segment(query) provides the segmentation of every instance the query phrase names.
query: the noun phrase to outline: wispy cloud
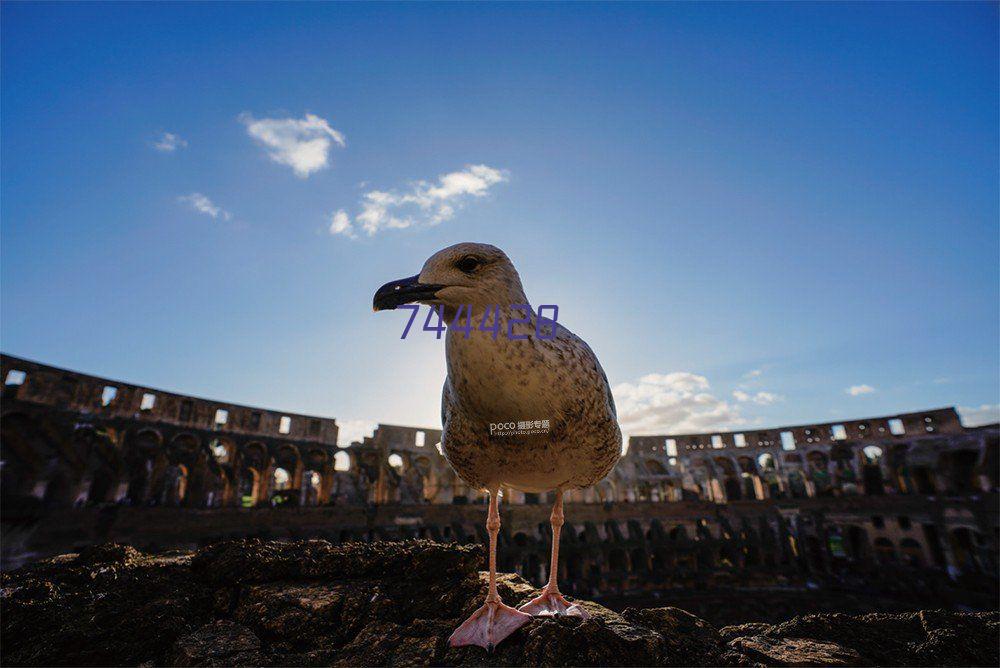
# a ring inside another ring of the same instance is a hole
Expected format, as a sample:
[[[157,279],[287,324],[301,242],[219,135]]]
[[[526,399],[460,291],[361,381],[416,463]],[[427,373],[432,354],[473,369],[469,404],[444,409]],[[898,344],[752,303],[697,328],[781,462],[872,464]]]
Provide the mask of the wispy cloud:
[[[187,148],[188,142],[176,134],[168,132],[164,132],[150,144],[156,150],[162,152],[171,153],[181,148]]]
[[[507,181],[509,177],[507,171],[483,165],[468,165],[462,170],[448,173],[439,177],[436,182],[418,181],[402,192],[374,190],[365,192],[360,203],[360,211],[352,221],[345,210],[341,209],[333,215],[332,223],[336,223],[337,231],[331,223],[331,233],[354,237],[356,227],[360,227],[368,236],[373,236],[382,230],[435,225],[452,218],[457,210],[473,199],[485,197],[494,185]]]
[[[973,427],[1000,422],[1000,404],[984,404],[978,407],[966,407],[960,406],[957,408],[963,423],[966,427]]]
[[[620,383],[612,389],[618,409],[619,421],[624,431],[633,434],[672,433],[696,432],[727,428],[747,423],[737,406],[715,396],[710,391],[709,381],[703,376],[688,372],[675,372],[664,374],[648,374],[633,382]]]
[[[759,369],[753,369],[744,374],[742,377],[745,380],[753,379],[759,377],[763,374],[763,370],[758,368]]]
[[[304,179],[311,174],[328,166],[330,149],[335,145],[342,147],[346,146],[346,139],[342,133],[332,128],[327,120],[312,114],[306,114],[302,119],[286,118],[272,118],[256,119],[248,112],[244,112],[238,118],[245,126],[249,135],[262,146],[273,161],[291,167],[297,176]]]
[[[732,394],[735,399],[739,402],[750,402],[759,405],[770,405],[782,401],[784,401],[785,397],[771,392],[761,391],[752,394],[741,390],[735,390]]]
[[[876,392],[876,388],[866,384],[861,384],[859,385],[855,385],[845,389],[845,393],[851,396],[859,396]]]
[[[178,202],[189,206],[199,212],[207,215],[215,219],[230,220],[232,216],[228,211],[212,202],[210,198],[203,194],[196,192],[186,195],[178,197]]]
[[[344,209],[340,209],[331,215],[331,220],[328,232],[332,235],[343,235],[352,238],[357,238],[349,216]]]

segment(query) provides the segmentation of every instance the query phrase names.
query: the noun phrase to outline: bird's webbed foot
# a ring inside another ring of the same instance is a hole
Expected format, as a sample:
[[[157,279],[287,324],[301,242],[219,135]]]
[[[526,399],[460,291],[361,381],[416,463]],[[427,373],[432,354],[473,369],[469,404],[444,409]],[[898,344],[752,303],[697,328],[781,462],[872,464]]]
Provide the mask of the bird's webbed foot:
[[[456,647],[470,645],[476,645],[492,651],[494,647],[530,620],[532,616],[504,604],[500,600],[488,601],[476,611],[452,633],[449,639],[449,646]]]
[[[551,591],[546,588],[542,590],[542,594],[517,608],[522,612],[535,616],[557,616],[561,615],[576,616],[587,620],[591,615],[579,605],[569,603],[557,589]]]

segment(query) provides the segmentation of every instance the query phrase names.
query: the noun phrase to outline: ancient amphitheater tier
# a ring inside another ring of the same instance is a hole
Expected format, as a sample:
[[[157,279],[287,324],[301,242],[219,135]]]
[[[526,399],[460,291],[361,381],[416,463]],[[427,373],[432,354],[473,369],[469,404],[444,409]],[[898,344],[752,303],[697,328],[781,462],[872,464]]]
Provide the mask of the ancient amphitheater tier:
[[[997,590],[999,425],[965,428],[952,407],[893,415],[743,431],[630,437],[626,454],[610,476],[593,489],[569,494],[562,554],[575,593],[592,597],[657,595],[665,589],[691,589],[706,577],[784,585],[850,575],[869,588],[890,582],[916,596],[931,589],[968,602]],[[111,539],[149,549],[188,548],[229,537],[326,538],[335,541],[420,537],[446,541],[484,541],[482,496],[458,480],[439,451],[441,430],[381,424],[364,440],[339,448],[337,422],[332,418],[297,414],[210,400],[78,373],[10,356],[2,356],[2,496],[4,567]],[[544,582],[549,536],[547,498],[504,489],[501,567]]]

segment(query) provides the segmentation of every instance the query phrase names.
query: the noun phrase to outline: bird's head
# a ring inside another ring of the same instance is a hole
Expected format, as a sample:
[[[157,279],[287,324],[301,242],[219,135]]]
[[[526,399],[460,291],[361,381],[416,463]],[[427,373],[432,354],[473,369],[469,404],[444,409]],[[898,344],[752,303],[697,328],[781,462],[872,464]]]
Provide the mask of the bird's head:
[[[446,312],[454,312],[460,305],[470,305],[477,311],[489,305],[505,306],[515,303],[527,303],[519,276],[508,256],[497,247],[488,244],[465,242],[442,249],[426,260],[419,274],[387,283],[376,291],[373,301],[374,311],[393,309],[408,302],[444,306]]]

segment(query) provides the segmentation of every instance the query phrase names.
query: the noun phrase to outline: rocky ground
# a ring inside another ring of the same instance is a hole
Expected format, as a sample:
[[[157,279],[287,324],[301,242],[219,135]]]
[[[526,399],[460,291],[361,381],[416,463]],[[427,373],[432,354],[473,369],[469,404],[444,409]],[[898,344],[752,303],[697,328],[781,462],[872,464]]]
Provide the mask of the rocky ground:
[[[423,542],[332,545],[322,540],[290,543],[246,540],[215,544],[192,554],[147,556],[127,546],[107,545],[33,564],[2,576],[2,665],[341,666],[400,665],[486,666],[491,665],[733,665],[899,665],[998,666],[998,613],[921,612],[854,616],[831,614],[801,616],[776,625],[758,623],[718,628],[677,608],[627,609],[620,614],[584,601],[593,618],[537,618],[502,643],[492,654],[478,648],[448,648],[446,640],[455,626],[481,604],[485,589],[481,548]],[[516,605],[538,592],[519,576],[503,575],[500,590],[505,602]]]

